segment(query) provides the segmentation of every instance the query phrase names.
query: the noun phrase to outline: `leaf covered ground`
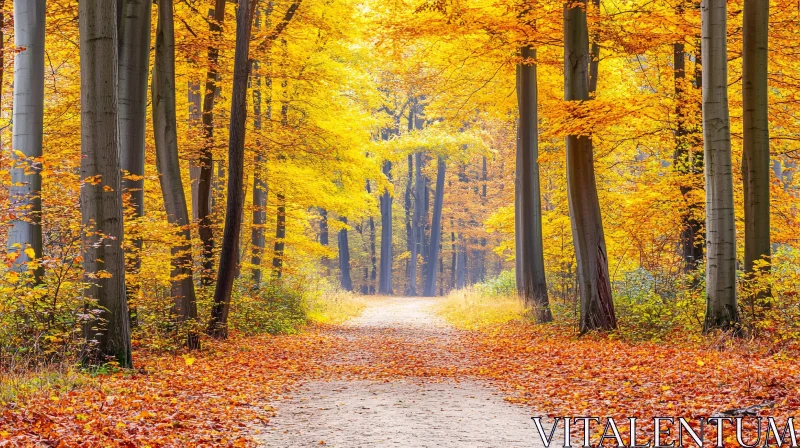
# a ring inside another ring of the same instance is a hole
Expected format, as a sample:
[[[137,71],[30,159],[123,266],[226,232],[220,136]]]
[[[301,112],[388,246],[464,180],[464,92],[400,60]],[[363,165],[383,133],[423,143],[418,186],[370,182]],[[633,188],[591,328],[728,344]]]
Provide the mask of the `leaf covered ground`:
[[[434,328],[328,326],[316,326],[299,335],[240,337],[221,343],[207,342],[202,351],[189,354],[137,354],[137,370],[101,374],[70,390],[47,390],[4,405],[0,419],[0,446],[52,446],[59,447],[130,446],[254,446],[264,424],[280,407],[279,399],[291,393],[295,385],[304,380],[371,380],[385,382],[408,379],[425,381],[474,379],[491,383],[503,391],[508,400],[531,408],[531,414],[649,418],[657,416],[705,417],[721,410],[775,402],[764,414],[783,418],[800,409],[800,366],[792,356],[779,357],[748,348],[746,343],[705,345],[699,342],[646,343],[617,340],[608,335],[576,336],[571,328],[556,325],[536,326],[528,323],[512,322],[470,331]]]

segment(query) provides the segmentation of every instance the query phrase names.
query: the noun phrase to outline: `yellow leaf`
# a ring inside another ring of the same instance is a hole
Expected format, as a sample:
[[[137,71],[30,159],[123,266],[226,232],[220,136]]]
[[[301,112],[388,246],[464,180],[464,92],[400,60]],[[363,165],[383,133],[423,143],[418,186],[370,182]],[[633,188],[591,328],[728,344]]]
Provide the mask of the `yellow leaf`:
[[[183,355],[183,358],[187,366],[191,366],[195,361],[195,358],[192,357],[187,355]]]
[[[29,247],[25,249],[24,252],[28,257],[30,259],[34,259],[35,257],[35,252],[33,248]]]

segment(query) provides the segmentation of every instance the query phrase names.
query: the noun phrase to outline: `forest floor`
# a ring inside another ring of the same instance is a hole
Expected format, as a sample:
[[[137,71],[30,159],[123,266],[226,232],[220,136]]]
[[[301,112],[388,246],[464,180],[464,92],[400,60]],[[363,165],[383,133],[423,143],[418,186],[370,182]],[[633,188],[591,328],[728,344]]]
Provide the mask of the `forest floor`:
[[[468,374],[476,360],[460,344],[459,333],[434,314],[433,308],[437,303],[436,298],[388,298],[371,304],[360,317],[330,331],[351,343],[324,362],[328,367],[357,375],[333,381],[313,381],[303,384],[296,393],[274,404],[279,411],[268,423],[267,430],[256,438],[264,447],[310,447],[324,445],[339,447],[542,447],[530,417],[530,410],[503,400],[503,395],[488,383]],[[357,373],[379,367],[390,368],[398,363],[415,370],[421,375],[390,381],[386,378],[360,379]]]
[[[666,342],[640,342],[624,340],[616,333],[579,336],[570,324],[535,325],[521,321],[486,326],[478,330],[458,330],[439,319],[433,309],[439,299],[405,298],[370,298],[363,315],[344,324],[311,326],[301,334],[280,336],[235,336],[225,342],[206,341],[201,352],[149,353],[139,349],[135,354],[136,369],[93,375],[78,372],[79,380],[38,390],[12,402],[0,402],[0,447],[217,447],[392,446],[491,447],[537,446],[540,442],[530,416],[612,416],[623,422],[628,415],[648,421],[655,416],[698,418],[734,408],[762,405],[761,414],[777,417],[780,425],[800,408],[800,365],[796,354],[765,350],[756,343],[722,338],[691,341],[680,333]],[[640,443],[652,436],[651,427],[638,428]]]

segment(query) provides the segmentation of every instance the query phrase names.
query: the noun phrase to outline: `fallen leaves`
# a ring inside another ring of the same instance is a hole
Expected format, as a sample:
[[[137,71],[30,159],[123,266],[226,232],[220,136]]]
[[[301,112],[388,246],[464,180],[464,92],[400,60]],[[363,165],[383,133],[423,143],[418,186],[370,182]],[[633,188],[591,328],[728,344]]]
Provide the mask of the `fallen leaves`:
[[[432,381],[473,377],[490,381],[507,394],[508,401],[525,405],[547,415],[608,415],[623,423],[628,415],[647,420],[658,415],[693,417],[708,416],[721,410],[774,401],[768,415],[784,418],[800,408],[800,368],[791,356],[784,359],[742,349],[721,351],[690,342],[634,343],[613,339],[607,335],[572,336],[570,330],[556,325],[538,326],[517,322],[488,327],[478,332],[435,328],[384,328],[341,326],[318,326],[303,334],[293,336],[234,338],[230,342],[206,342],[204,351],[178,355],[143,354],[135,359],[139,370],[103,375],[87,386],[32,398],[26,402],[6,406],[0,415],[0,446],[148,446],[152,447],[213,446],[248,447],[256,445],[251,435],[280,409],[280,398],[290,393],[298,380],[367,380],[389,382],[401,379]]]

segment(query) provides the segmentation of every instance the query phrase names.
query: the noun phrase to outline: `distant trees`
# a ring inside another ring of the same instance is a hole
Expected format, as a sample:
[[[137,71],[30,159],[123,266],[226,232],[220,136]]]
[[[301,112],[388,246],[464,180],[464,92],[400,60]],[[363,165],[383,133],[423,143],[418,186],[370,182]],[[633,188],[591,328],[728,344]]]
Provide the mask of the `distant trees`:
[[[101,363],[108,357],[125,367],[132,366],[129,318],[125,285],[125,256],[122,248],[123,226],[118,134],[117,49],[117,5],[115,1],[99,0],[82,0],[79,5],[81,87],[81,210],[83,230],[83,253],[85,276],[88,286],[84,294],[95,302],[100,311],[96,318],[86,324],[85,332],[88,342],[86,357]]]
[[[436,184],[434,196],[434,205],[432,222],[431,227],[431,236],[429,244],[429,254],[426,266],[427,270],[425,281],[424,295],[428,297],[436,296],[437,292],[437,277],[439,265],[442,225],[442,212],[444,196],[444,186],[446,167],[445,158],[439,157],[437,163],[437,171]]]
[[[351,275],[349,241],[347,228],[343,227],[338,234],[339,263],[340,271],[340,285],[344,290],[349,291],[353,290]],[[343,217],[340,219],[343,224],[347,226],[347,218]]]
[[[380,195],[381,227],[380,266],[378,294],[393,294],[392,283],[392,273],[393,257],[392,252],[393,248],[392,241],[392,205],[393,199],[390,192],[387,190]],[[385,176],[391,181],[391,173],[392,163],[387,160],[383,164],[382,170]]]

